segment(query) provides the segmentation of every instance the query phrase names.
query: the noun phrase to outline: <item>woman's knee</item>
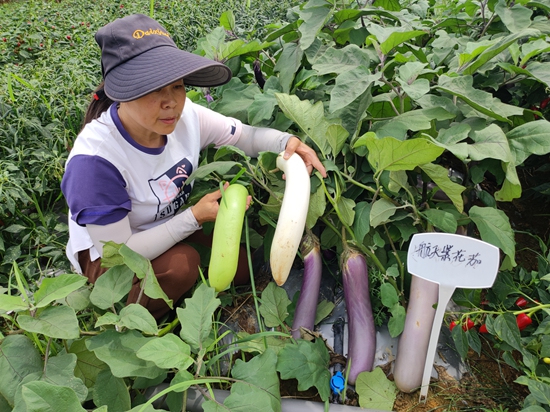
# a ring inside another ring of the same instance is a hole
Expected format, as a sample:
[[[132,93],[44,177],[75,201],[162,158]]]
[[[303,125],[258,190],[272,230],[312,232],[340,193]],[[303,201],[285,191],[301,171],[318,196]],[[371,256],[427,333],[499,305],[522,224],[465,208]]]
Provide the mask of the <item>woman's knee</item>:
[[[200,257],[199,253],[191,246],[184,244],[177,244],[160,256],[152,261],[153,269],[162,287],[164,283],[173,284],[177,284],[181,286],[187,285],[189,289],[195,283],[199,275]]]

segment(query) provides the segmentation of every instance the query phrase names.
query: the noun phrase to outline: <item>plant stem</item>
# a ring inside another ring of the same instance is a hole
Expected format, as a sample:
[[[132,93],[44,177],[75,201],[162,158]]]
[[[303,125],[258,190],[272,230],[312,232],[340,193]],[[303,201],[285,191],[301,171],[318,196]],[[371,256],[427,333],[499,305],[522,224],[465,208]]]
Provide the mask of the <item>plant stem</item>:
[[[45,350],[45,354],[43,371],[43,375],[45,378],[46,374],[46,370],[48,362],[49,356],[50,347],[52,340],[52,338],[50,337],[47,342],[47,344]]]
[[[387,236],[390,243],[391,249],[392,247],[392,252],[398,264],[400,276],[400,289],[398,290],[397,291],[403,301],[402,303],[405,307],[404,292],[404,266],[398,254],[386,224],[383,224],[385,232]]]
[[[247,255],[252,291],[256,313],[258,321],[258,325],[261,332],[264,332],[263,324],[262,323],[259,309],[257,292],[256,292],[253,268],[250,250],[249,228],[248,223],[248,218],[245,214],[245,234]],[[267,349],[267,342],[264,337],[264,342]]]
[[[179,318],[176,317],[174,320],[164,327],[158,332],[158,336],[161,337],[167,334],[171,331],[180,323]]]

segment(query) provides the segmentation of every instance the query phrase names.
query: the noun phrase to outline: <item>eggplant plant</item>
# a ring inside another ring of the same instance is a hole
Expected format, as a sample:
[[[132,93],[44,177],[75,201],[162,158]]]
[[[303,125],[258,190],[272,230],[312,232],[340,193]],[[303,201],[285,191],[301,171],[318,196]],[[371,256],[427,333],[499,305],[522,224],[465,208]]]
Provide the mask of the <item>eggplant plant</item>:
[[[385,281],[394,287],[404,308],[410,280],[404,264],[408,241],[415,232],[438,230],[454,234],[460,226],[502,249],[502,270],[516,266],[514,234],[507,217],[496,205],[522,196],[517,170],[530,155],[550,152],[550,124],[541,113],[530,110],[532,100],[544,97],[550,82],[543,72],[548,69],[548,30],[537,13],[539,5],[483,4],[459,15],[462,22],[471,28],[467,34],[459,29],[453,7],[426,9],[404,6],[372,6],[347,2],[312,0],[291,9],[289,22],[274,26],[263,42],[241,44],[240,40],[225,41],[227,26],[218,28],[199,42],[198,53],[221,57],[233,69],[234,77],[230,83],[217,89],[211,108],[254,125],[290,130],[316,149],[329,174],[328,179],[312,176],[307,226],[319,229],[322,249],[343,250],[341,231],[345,230],[348,243],[369,257],[369,266],[382,273]],[[256,207],[276,221],[278,209],[277,183],[270,177],[260,177],[271,184],[270,189],[257,194]],[[404,326],[403,311],[396,311],[391,334],[398,337]],[[273,161],[267,156],[253,166],[262,172],[272,171]],[[496,18],[488,20],[482,16],[488,6]],[[486,180],[496,188],[490,192],[483,188]],[[207,104],[199,93],[194,99]],[[258,171],[251,171],[250,175],[257,179]],[[266,245],[272,235],[266,231]]]
[[[230,26],[219,28],[199,42],[198,52],[214,56],[213,50],[226,51],[224,61],[233,68],[234,80],[217,90],[212,108],[250,124],[291,131],[315,148],[329,175],[327,179],[312,175],[307,227],[320,231],[321,249],[336,249],[340,255],[350,245],[365,254],[373,271],[381,273],[380,298],[389,318],[390,334],[398,337],[404,330],[408,300],[411,279],[404,264],[409,240],[413,233],[431,231],[475,233],[483,240],[500,248],[502,254],[501,271],[516,267],[514,232],[505,213],[497,207],[500,202],[510,202],[523,194],[517,171],[530,156],[550,153],[550,124],[540,109],[550,83],[545,71],[550,70],[547,5],[530,3],[514,4],[501,1],[465,7],[458,2],[434,8],[380,3],[373,6],[351,2],[311,0],[290,10],[288,23],[273,26],[264,43],[256,42],[252,51],[234,40],[225,43],[225,32]],[[271,187],[257,194],[259,212],[270,217],[259,222],[277,221],[278,183],[267,177],[274,164],[265,156],[255,164]],[[268,228],[264,235],[268,245],[272,234]],[[490,19],[485,18],[488,10],[494,16]],[[254,180],[258,172],[249,173]]]

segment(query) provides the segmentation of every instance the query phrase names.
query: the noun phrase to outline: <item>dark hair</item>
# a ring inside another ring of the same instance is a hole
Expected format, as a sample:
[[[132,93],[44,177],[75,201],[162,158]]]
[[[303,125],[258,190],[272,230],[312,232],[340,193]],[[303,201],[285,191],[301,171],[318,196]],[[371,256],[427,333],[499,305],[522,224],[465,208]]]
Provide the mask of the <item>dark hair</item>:
[[[92,99],[87,109],[82,126],[82,128],[93,120],[99,118],[101,114],[107,110],[111,106],[113,102],[104,92],[104,82],[102,81],[97,87],[94,91]]]

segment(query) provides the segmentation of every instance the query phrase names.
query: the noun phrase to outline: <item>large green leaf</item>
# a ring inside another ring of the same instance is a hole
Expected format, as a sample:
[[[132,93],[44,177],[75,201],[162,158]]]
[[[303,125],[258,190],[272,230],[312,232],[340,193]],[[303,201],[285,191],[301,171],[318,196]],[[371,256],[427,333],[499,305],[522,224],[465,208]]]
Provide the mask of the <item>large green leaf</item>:
[[[371,372],[363,372],[358,375],[356,383],[356,390],[359,397],[359,405],[363,408],[391,411],[398,392],[399,392],[395,384],[387,378],[384,372],[381,368],[377,367]]]
[[[380,76],[371,75],[370,70],[364,66],[358,66],[350,70],[342,73],[337,76],[334,88],[332,88],[329,111],[334,112],[345,107],[365,92]],[[338,153],[337,151],[333,151],[334,154]]]
[[[168,334],[160,338],[153,339],[148,342],[137,352],[137,356],[142,359],[153,362],[159,367],[165,369],[172,369],[185,370],[193,363],[193,359],[190,356],[190,347],[174,334]]]
[[[519,328],[518,328],[515,316],[510,312],[506,312],[499,315],[495,318],[493,325],[494,330],[498,337],[504,341],[517,350],[520,351],[522,350],[521,338]]]
[[[528,379],[528,387],[531,394],[537,401],[544,405],[550,405],[550,385],[546,382],[533,379]]]
[[[290,93],[292,83],[296,73],[300,67],[304,52],[298,43],[284,43],[283,50],[275,66],[274,70],[279,73],[280,83],[284,93]]]
[[[108,269],[105,273],[98,278],[90,295],[90,301],[99,308],[104,309],[110,308],[128,294],[132,286],[134,275],[133,271],[125,265],[118,265]]]
[[[231,371],[233,378],[238,379],[238,381],[232,385],[230,394],[224,401],[224,406],[231,411],[250,412],[248,411],[269,412],[277,412],[281,411],[281,403],[279,385],[279,378],[276,371],[277,355],[271,349],[267,349],[266,351],[247,362],[238,359]],[[203,404],[205,412],[218,410],[215,406],[214,402],[209,401]]]
[[[146,308],[138,304],[129,304],[122,309],[119,314],[120,317],[119,326],[125,327],[129,329],[135,329],[145,333],[154,335],[158,332],[158,328],[156,320]]]
[[[338,119],[343,127],[347,130],[349,136],[353,139],[358,132],[360,132],[360,124],[367,115],[366,109],[372,104],[372,84],[357,98],[349,103],[341,109],[336,111],[329,116]],[[340,151],[334,152],[334,148],[332,153],[340,153]],[[332,143],[329,144],[333,147]]]
[[[150,261],[123,244],[120,248],[120,254],[124,259],[124,263],[133,271],[137,278],[142,279],[141,285],[144,291],[145,295],[153,299],[163,299],[166,304],[171,308],[173,308],[173,302],[168,297],[162,289],[154,272]]]
[[[110,369],[114,376],[122,378],[139,376],[153,379],[163,372],[154,363],[138,358],[136,354],[142,346],[154,338],[146,338],[136,331],[130,330],[120,333],[115,330],[108,330],[98,335],[94,336],[86,341],[86,346],[88,350],[93,351],[98,358],[109,365]]]
[[[399,11],[401,10],[401,6],[399,1],[397,0],[377,0],[376,3],[376,7],[380,7],[390,11]]]
[[[199,41],[199,46],[202,47],[206,57],[214,60],[219,61],[221,56],[218,55],[219,51],[222,47],[225,42],[226,33],[223,27],[217,27],[210,31],[209,31],[205,37]]]
[[[468,138],[471,128],[468,124],[462,123],[451,125],[450,129],[440,129],[437,137],[435,141],[436,144],[446,149],[463,161],[467,159],[469,154],[468,149],[468,144],[462,141]]]
[[[221,61],[225,62],[230,59],[239,56],[247,54],[261,51],[269,47],[274,43],[267,42],[261,43],[257,40],[253,40],[247,43],[244,42],[244,40],[239,39],[228,43],[224,45],[221,51]]]
[[[21,328],[29,332],[39,333],[51,338],[68,339],[75,339],[81,336],[75,310],[67,306],[51,306],[46,308],[35,316],[25,315],[19,315],[17,319]]]
[[[43,279],[39,289],[34,293],[35,307],[43,307],[56,300],[65,298],[67,296],[72,292],[78,289],[87,282],[86,278],[77,274],[64,274],[51,278],[45,278]]]
[[[531,17],[534,11],[519,4],[515,4],[511,7],[508,6],[504,0],[500,0],[495,7],[495,12],[500,18],[508,30],[512,33],[516,33],[528,28],[531,24]]]
[[[392,13],[376,8],[371,9],[360,9],[362,10],[354,9],[345,9],[337,11],[334,15],[334,19],[336,23],[340,24],[348,20],[356,20],[361,17],[371,15],[381,16],[392,19],[399,22],[399,18]]]
[[[401,86],[403,90],[411,99],[415,100],[419,99],[425,95],[430,92],[430,83],[428,79],[421,78],[415,80],[410,84],[406,82],[402,82]]]
[[[546,87],[550,87],[550,62],[535,62],[528,64],[527,69],[532,76],[538,80],[546,85]]]
[[[526,29],[506,36],[497,38],[493,45],[484,50],[473,62],[465,67],[462,67],[463,73],[467,75],[472,75],[476,73],[480,67],[508,48],[519,40],[525,37],[536,36],[540,34],[538,30],[530,29]]]
[[[17,388],[22,380],[28,375],[33,373],[42,371],[43,367],[41,356],[31,341],[24,335],[10,335],[3,339],[0,345],[0,384],[0,393],[8,402],[12,407],[14,404],[14,399]]]
[[[358,202],[355,208],[355,217],[353,227],[353,231],[355,235],[357,242],[362,243],[365,236],[370,230],[370,218],[371,204],[368,202]]]
[[[340,153],[343,147],[346,142],[349,135],[348,131],[344,127],[339,124],[332,124],[328,126],[327,131],[326,139],[331,148],[333,154]]]
[[[390,201],[386,199],[378,199],[372,206],[370,212],[370,226],[375,227],[387,222],[391,216],[393,216],[397,210],[397,207]]]
[[[503,211],[488,207],[473,206],[469,212],[470,217],[477,227],[481,235],[481,239],[500,248],[511,260],[515,267],[515,243],[514,234],[507,216]]]
[[[70,353],[50,357],[48,360],[44,370],[27,375],[22,381],[16,392],[15,399],[16,411],[23,410],[20,405],[23,405],[22,394],[22,388],[28,383],[34,381],[43,381],[56,386],[66,387],[72,389],[81,403],[87,399],[88,389],[80,378],[75,377],[74,372],[77,360],[76,355]]]
[[[428,209],[423,212],[423,214],[430,223],[435,227],[446,233],[455,233],[457,228],[457,222],[452,214],[439,209]]]
[[[93,388],[95,384],[98,375],[100,371],[108,368],[105,362],[98,359],[94,352],[91,351],[86,348],[86,340],[90,339],[89,337],[85,337],[72,342],[69,348],[69,353],[74,353],[77,357],[77,362],[75,367],[74,374],[76,377],[81,379],[88,388]]]
[[[343,74],[360,66],[365,67],[370,67],[370,58],[368,53],[363,49],[355,45],[350,44],[341,49],[337,48],[328,48],[325,53],[318,58],[316,60],[312,67],[319,75],[330,74]]]
[[[417,30],[412,31],[393,31],[387,39],[381,42],[380,49],[382,53],[387,54],[393,49],[401,44],[417,37],[422,36],[428,33],[423,31]]]
[[[248,111],[250,107],[254,102],[255,96],[262,93],[257,85],[252,84],[241,88],[225,88],[222,95],[223,96],[223,100],[216,102],[215,110],[227,116],[235,117],[243,122],[248,122]],[[231,82],[238,82],[240,81],[235,79]]]
[[[543,120],[539,120],[527,123],[526,123],[513,129],[506,134],[514,160],[514,165],[521,165],[531,154],[540,155],[550,153],[550,122]]]
[[[518,176],[516,168],[512,162],[504,163],[505,173],[506,171],[505,179],[502,186],[499,190],[494,193],[495,200],[500,201],[512,201],[513,199],[520,198],[522,192],[521,183]]]
[[[58,386],[42,381],[33,381],[22,386],[22,398],[25,404],[27,412],[57,412],[61,411],[82,412],[86,412],[77,396],[73,390],[67,387]]]
[[[475,143],[468,145],[468,152],[471,160],[478,161],[488,158],[492,158],[504,161],[511,161],[511,154],[509,144],[505,134],[501,128],[495,124],[492,124],[482,130],[471,132],[470,137]]]
[[[433,121],[441,121],[453,119],[456,115],[440,107],[432,107],[434,108],[412,110],[394,117],[387,121],[380,121],[375,123],[372,128],[379,137],[393,137],[399,140],[406,140],[408,130],[415,131],[430,130],[433,126]]]
[[[176,308],[177,316],[182,326],[180,334],[181,338],[193,348],[201,348],[203,343],[209,335],[212,328],[212,316],[214,312],[219,306],[221,302],[216,296],[215,289],[201,283],[194,292],[192,297],[185,299],[185,308]]]
[[[21,295],[13,295],[15,296],[4,294],[0,294],[0,312],[6,313],[10,311],[19,312],[29,310],[29,304],[25,303]]]
[[[252,126],[256,125],[265,120],[269,120],[273,116],[273,112],[277,104],[277,101],[272,90],[268,92],[258,94],[254,97],[254,101],[251,105],[248,110],[248,124]]]
[[[466,188],[463,186],[453,182],[448,176],[449,173],[447,168],[431,163],[420,165],[420,167],[430,178],[449,198],[460,213],[462,213],[464,208],[462,193]]]
[[[435,145],[431,141],[424,139],[414,139],[403,141],[390,137],[378,139],[371,134],[362,141],[367,147],[369,151],[368,160],[371,165],[378,173],[385,170],[389,171],[408,170],[412,170],[419,165],[429,163],[435,160],[443,153],[444,149]]]
[[[329,125],[324,115],[324,110],[323,103],[319,101],[313,105],[308,100],[301,101],[297,96],[279,93],[275,93],[279,106],[286,116],[297,124],[300,128],[315,144],[323,154],[327,154],[330,149],[326,139],[326,135]]]
[[[294,343],[287,344],[279,354],[277,365],[277,371],[279,371],[282,379],[298,379],[298,390],[303,391],[315,386],[322,400],[327,401],[330,394],[329,385],[331,376],[328,368],[330,357],[323,339],[316,339],[314,343],[302,339]]]
[[[129,392],[124,379],[114,376],[109,369],[107,369],[100,372],[96,383],[94,387],[93,396],[94,405],[99,406],[107,405],[109,412],[125,412],[131,409],[131,401]]]
[[[330,4],[323,0],[309,1],[304,8],[299,13],[300,17],[303,21],[299,28],[299,30],[302,36],[300,42],[301,47],[304,51],[312,44],[331,12]]]
[[[288,307],[291,302],[288,297],[287,292],[282,288],[277,286],[274,282],[270,282],[266,288],[262,291],[261,298],[260,314],[263,316],[266,326],[271,327],[277,327],[281,325],[288,315]]]
[[[45,370],[41,378],[41,380],[60,386],[72,388],[81,402],[85,402],[88,392],[88,390],[83,381],[79,378],[75,376],[75,371],[77,363],[77,356],[72,353],[62,354],[48,358]]]
[[[444,75],[439,78],[439,83],[437,88],[460,98],[474,109],[488,116],[501,121],[511,123],[507,118],[516,115],[518,116],[523,114],[523,109],[518,107],[505,104],[498,99],[493,97],[490,93],[477,89],[472,86],[473,81],[473,77],[468,75],[455,77],[451,77]]]
[[[241,167],[240,163],[232,161],[222,161],[218,162],[211,162],[207,164],[203,165],[194,170],[187,180],[190,182],[194,180],[201,180],[210,175],[216,173],[222,175],[226,174],[235,166]]]
[[[343,223],[348,226],[352,225],[354,221],[355,215],[354,209],[356,204],[354,200],[341,196],[337,201],[337,205],[339,212],[339,216]]]
[[[306,222],[306,226],[311,229],[316,224],[318,219],[324,214],[326,206],[326,198],[324,190],[322,186],[320,185],[315,192],[311,194],[309,204],[308,212]]]

